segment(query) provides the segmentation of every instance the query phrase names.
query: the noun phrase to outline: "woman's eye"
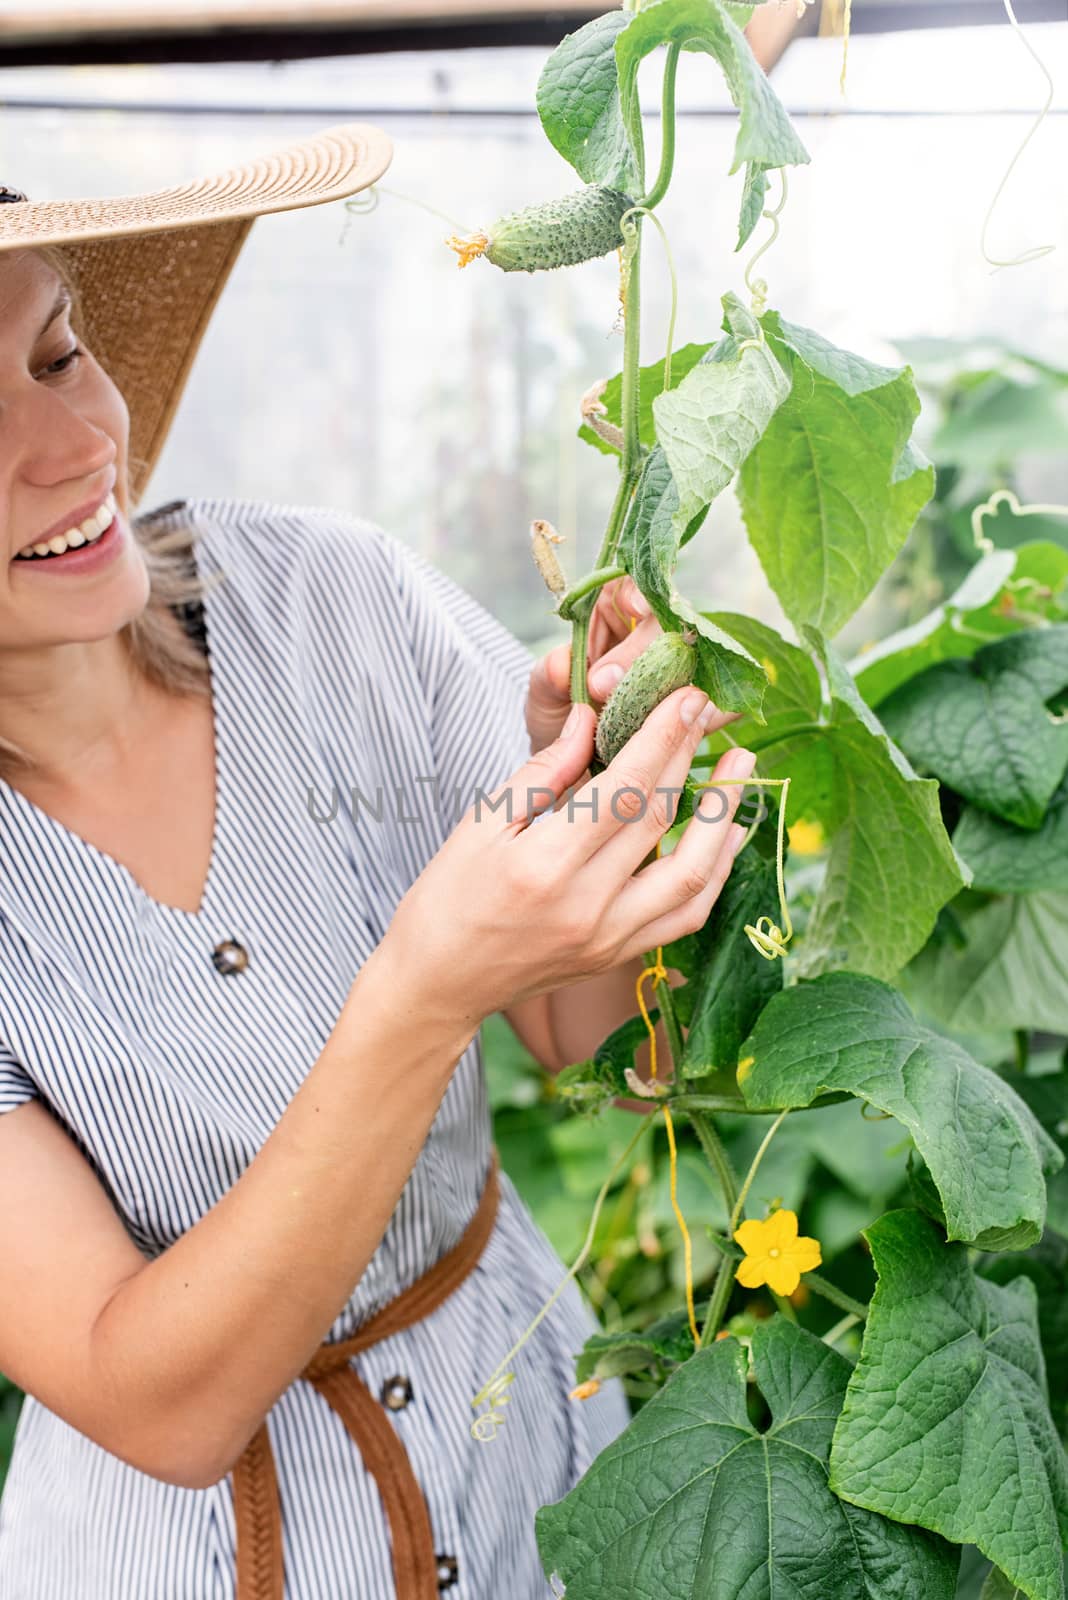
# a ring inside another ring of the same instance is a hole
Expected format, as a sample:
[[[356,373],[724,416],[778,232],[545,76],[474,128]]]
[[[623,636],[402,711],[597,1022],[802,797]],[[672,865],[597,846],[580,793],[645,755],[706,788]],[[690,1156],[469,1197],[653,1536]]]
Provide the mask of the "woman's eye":
[[[71,349],[45,366],[43,370],[47,374],[61,373],[70,369],[84,353],[81,347],[75,344]]]

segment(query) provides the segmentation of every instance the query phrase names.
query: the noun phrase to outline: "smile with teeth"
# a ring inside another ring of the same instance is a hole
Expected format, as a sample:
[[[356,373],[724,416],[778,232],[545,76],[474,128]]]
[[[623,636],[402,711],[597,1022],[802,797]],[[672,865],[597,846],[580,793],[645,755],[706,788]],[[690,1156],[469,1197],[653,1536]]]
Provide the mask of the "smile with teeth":
[[[85,519],[82,523],[54,536],[46,542],[29,545],[14,558],[18,560],[39,560],[61,555],[72,549],[96,542],[109,528],[116,514],[117,506],[113,493],[109,493],[103,503],[95,514]]]

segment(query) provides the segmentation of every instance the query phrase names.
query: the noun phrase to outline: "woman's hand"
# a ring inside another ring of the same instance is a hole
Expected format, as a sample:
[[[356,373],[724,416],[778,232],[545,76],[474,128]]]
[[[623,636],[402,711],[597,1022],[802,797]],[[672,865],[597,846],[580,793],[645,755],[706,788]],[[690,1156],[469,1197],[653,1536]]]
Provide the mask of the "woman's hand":
[[[642,866],[673,818],[696,746],[723,718],[703,692],[689,685],[667,696],[601,774],[588,780],[597,714],[589,704],[577,704],[569,732],[535,754],[506,783],[472,806],[400,902],[383,942],[403,975],[404,1008],[431,1017],[445,1013],[477,1025],[487,1016],[524,999],[588,979],[703,926],[725,882],[744,831],[732,821],[744,789],[738,783],[708,791],[671,852]],[[756,756],[736,748],[722,755],[710,778],[749,777]]]
[[[626,577],[610,581],[602,587],[590,617],[587,686],[597,712],[601,709],[628,667],[663,631],[633,579]],[[531,674],[526,710],[532,752],[540,751],[558,739],[570,708],[571,645],[565,641],[542,657]],[[717,713],[705,731],[710,733],[736,719],[739,713]],[[630,618],[636,619],[633,630],[630,626]]]

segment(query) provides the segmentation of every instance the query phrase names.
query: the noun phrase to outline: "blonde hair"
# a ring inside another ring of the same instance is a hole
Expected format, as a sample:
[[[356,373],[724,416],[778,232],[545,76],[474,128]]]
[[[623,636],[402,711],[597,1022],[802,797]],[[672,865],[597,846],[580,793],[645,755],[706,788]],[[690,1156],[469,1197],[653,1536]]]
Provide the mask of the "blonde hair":
[[[200,579],[192,552],[200,533],[189,518],[172,524],[173,507],[130,516],[130,527],[144,560],[149,579],[149,595],[144,609],[118,631],[134,672],[174,695],[199,694],[210,700],[212,687],[210,667],[201,650],[182,626],[175,630],[171,608],[195,605],[227,577],[221,570]],[[39,246],[34,252],[51,266],[72,293],[72,319],[77,326],[82,316],[79,289],[71,264],[59,246]],[[0,737],[0,777],[36,765],[32,757],[15,743]]]

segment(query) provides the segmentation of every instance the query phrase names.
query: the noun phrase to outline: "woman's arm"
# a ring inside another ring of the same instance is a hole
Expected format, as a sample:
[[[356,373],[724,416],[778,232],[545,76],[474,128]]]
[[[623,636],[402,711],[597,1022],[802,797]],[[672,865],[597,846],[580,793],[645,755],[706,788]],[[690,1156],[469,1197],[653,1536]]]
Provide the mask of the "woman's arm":
[[[238,1182],[196,1226],[117,1291],[98,1318],[92,1334],[96,1368],[135,1413],[137,1396],[131,1394],[131,1355],[143,1359],[143,1419],[135,1424],[139,1448],[152,1456],[196,1462],[195,1475],[207,1485],[228,1472],[272,1405],[306,1365],[360,1279],[383,1235],[429,1131],[453,1070],[478,1027],[446,1003],[432,1006],[393,968],[388,940],[364,964],[321,1055],[268,1139]],[[144,1360],[163,1327],[168,1347]],[[209,1417],[208,1439],[200,1433]]]

